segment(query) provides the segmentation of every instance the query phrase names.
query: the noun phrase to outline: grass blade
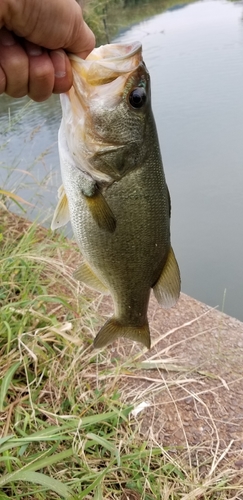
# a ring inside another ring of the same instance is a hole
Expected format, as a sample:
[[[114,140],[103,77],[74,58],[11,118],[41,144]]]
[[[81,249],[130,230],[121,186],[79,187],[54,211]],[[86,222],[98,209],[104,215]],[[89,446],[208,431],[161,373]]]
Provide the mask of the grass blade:
[[[106,474],[110,469],[111,468],[111,464],[105,468],[101,473],[100,472],[94,481],[93,481],[91,485],[89,485],[86,489],[82,491],[82,493],[78,495],[77,500],[81,500],[87,498],[87,495],[91,492],[95,490],[101,483]]]
[[[7,484],[18,481],[24,481],[36,484],[40,484],[40,485],[48,490],[51,490],[55,492],[63,498],[68,499],[72,499],[73,495],[70,489],[63,483],[51,477],[49,477],[44,474],[36,472],[30,471],[26,471],[22,469],[6,475],[0,478],[0,487],[6,486]]]
[[[88,438],[94,441],[101,446],[109,451],[112,455],[116,457],[118,468],[120,465],[120,454],[117,448],[111,443],[106,439],[91,432],[87,434],[87,438]]]
[[[1,189],[0,190],[0,195],[6,196],[14,201],[27,204],[28,205],[33,207],[33,205],[25,200],[21,197],[20,196],[8,191]]]
[[[46,456],[49,451],[49,450],[36,459],[26,466],[25,465],[25,470],[32,471],[36,471],[45,467],[48,467],[54,464],[59,463],[66,460],[70,457],[73,456],[73,452],[72,448],[63,451],[50,456]]]
[[[4,411],[4,401],[7,394],[8,389],[11,382],[16,371],[20,365],[20,362],[17,362],[12,365],[6,373],[2,381],[0,393],[0,411]]]

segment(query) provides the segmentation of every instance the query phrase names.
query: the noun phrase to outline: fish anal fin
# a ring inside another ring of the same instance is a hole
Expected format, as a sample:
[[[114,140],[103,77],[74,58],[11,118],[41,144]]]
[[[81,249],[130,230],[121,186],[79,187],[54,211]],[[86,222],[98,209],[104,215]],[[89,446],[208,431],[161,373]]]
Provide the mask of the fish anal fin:
[[[93,195],[91,196],[84,195],[85,200],[94,220],[95,220],[99,227],[104,230],[113,233],[116,227],[116,220],[109,206],[101,192],[97,189]]]
[[[162,307],[167,308],[173,307],[179,298],[181,285],[180,273],[178,264],[175,257],[172,247],[171,246],[168,254],[167,259],[161,274],[159,278],[153,287],[153,291],[156,298],[158,302]]]
[[[97,335],[94,341],[94,348],[98,349],[102,348],[111,343],[115,340],[120,337],[124,337],[141,343],[149,349],[151,347],[151,343],[149,327],[147,322],[141,326],[128,326],[121,324],[116,318],[110,318],[100,330]]]
[[[76,280],[82,282],[93,289],[105,294],[109,294],[109,290],[107,288],[100,280],[93,271],[89,265],[85,262],[84,262],[74,271],[73,276]]]
[[[54,230],[59,228],[65,225],[69,222],[70,218],[68,202],[66,194],[63,185],[61,185],[58,190],[58,194],[59,200],[55,210],[54,213],[51,225],[51,229]]]

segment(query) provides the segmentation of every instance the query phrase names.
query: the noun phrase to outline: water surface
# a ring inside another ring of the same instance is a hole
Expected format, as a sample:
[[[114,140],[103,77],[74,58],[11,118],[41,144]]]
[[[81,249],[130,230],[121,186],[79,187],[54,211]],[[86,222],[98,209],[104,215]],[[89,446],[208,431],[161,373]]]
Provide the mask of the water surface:
[[[133,26],[118,37],[116,41],[142,40],[145,60],[151,75],[153,104],[166,174],[172,198],[172,241],[181,269],[183,291],[207,303],[243,320],[243,117],[243,2],[211,1],[194,2],[155,16]],[[58,98],[54,96],[47,103],[33,104],[26,108],[20,121],[1,137],[0,146],[9,141],[0,153],[1,168],[0,183],[9,188],[15,186],[21,195],[35,204],[31,217],[39,214],[48,223],[60,181],[59,164],[56,144],[60,113]],[[9,128],[9,112],[12,121],[27,100],[16,100],[0,97],[0,131]],[[9,167],[14,167],[14,172],[9,178]],[[21,173],[26,170],[30,172],[27,177]],[[36,182],[41,186],[36,191]]]
[[[243,320],[243,89],[243,2],[202,1],[158,15],[135,26],[118,38],[120,42],[141,39],[144,49],[144,58],[148,65],[152,80],[153,107],[159,134],[165,168],[172,199],[172,241],[181,267],[183,290],[193,296],[214,306],[218,305],[226,312]]]

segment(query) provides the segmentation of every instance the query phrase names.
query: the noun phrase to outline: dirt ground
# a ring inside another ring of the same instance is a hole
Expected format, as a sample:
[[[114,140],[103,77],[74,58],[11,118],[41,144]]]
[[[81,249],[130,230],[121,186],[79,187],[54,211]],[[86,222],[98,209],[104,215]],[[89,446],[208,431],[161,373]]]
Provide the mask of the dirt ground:
[[[147,438],[151,437],[164,446],[180,447],[200,450],[211,450],[212,454],[222,453],[234,462],[234,466],[243,470],[243,323],[181,293],[181,297],[176,307],[165,311],[158,306],[155,299],[151,297],[149,309],[149,319],[152,336],[152,349],[143,356],[143,361],[152,357],[163,361],[163,368],[133,371],[129,379],[129,394],[134,393],[138,400],[142,399],[150,405],[135,417],[141,424],[141,431]],[[112,311],[110,300],[106,296],[100,306],[100,313],[104,314]],[[125,341],[121,338],[117,347],[112,347],[115,356],[119,357],[119,345]]]
[[[151,296],[149,308],[149,320],[152,338],[152,349],[144,352],[139,362],[148,360],[149,366],[157,359],[157,367],[150,369],[131,368],[127,370],[123,380],[117,380],[117,389],[122,388],[123,399],[128,393],[131,400],[144,401],[150,405],[136,416],[140,431],[144,434],[145,439],[151,438],[166,447],[177,450],[186,446],[190,451],[195,448],[197,454],[210,450],[212,455],[227,458],[233,466],[243,471],[243,323],[181,293],[179,303],[171,310],[164,310],[159,307],[155,299]],[[120,339],[108,348],[114,360],[123,360],[139,353],[141,346],[125,339]],[[0,211],[0,221],[13,237],[29,226],[29,222],[21,218],[16,219],[15,215]],[[112,314],[113,307],[109,297],[105,296],[99,302],[100,327],[108,315]],[[69,254],[68,262],[73,268],[77,267],[77,253]],[[39,233],[40,237],[45,237],[47,230],[40,228]],[[84,292],[92,297],[93,293],[87,288]],[[9,222],[5,227],[6,217]],[[125,391],[127,383],[129,390]]]

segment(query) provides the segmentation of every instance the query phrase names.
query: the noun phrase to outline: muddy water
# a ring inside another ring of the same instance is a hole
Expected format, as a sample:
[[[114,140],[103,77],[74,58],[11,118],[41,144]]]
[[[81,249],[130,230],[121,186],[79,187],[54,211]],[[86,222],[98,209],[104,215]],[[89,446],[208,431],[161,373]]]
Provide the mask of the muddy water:
[[[142,40],[144,51],[144,58],[151,74],[153,103],[166,173],[172,199],[172,240],[181,268],[183,290],[190,295],[220,309],[243,320],[243,145],[243,3],[217,0],[197,2],[159,14],[131,27],[117,37],[118,41]],[[44,104],[31,103],[22,111],[27,99],[16,101],[0,96],[0,160],[1,164],[0,183],[9,189],[15,187],[20,195],[34,204],[34,208],[28,210],[27,215],[33,217],[37,215],[48,224],[60,178],[56,143],[60,114],[58,98],[54,97]]]

